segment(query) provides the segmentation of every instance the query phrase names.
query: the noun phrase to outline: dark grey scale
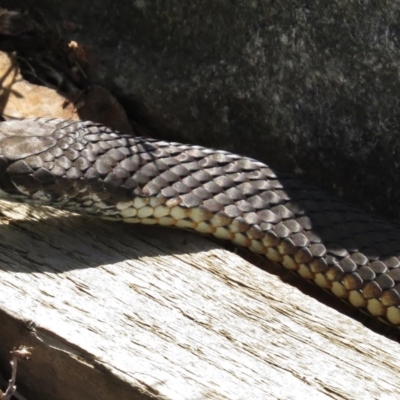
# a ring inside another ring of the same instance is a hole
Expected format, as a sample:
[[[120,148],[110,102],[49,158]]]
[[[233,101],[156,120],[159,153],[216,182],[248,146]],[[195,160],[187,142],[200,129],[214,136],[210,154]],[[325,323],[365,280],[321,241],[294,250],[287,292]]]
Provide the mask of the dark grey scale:
[[[207,171],[213,178],[218,177],[222,175],[224,175],[224,171],[223,167],[218,167],[220,166],[216,167],[208,168]]]
[[[227,164],[224,169],[226,174],[232,174],[241,172],[240,164],[239,166],[236,160],[232,162]]]
[[[278,189],[280,190],[275,190],[275,192],[281,199],[281,201],[288,202],[292,199],[291,198],[289,194],[286,191],[282,190]]]
[[[43,167],[42,168],[49,170],[49,171],[53,169],[51,168],[54,168],[55,164],[55,162],[51,161],[53,162],[47,162],[43,163]]]
[[[268,203],[259,196],[257,195],[256,195],[248,198],[247,201],[253,206],[255,210],[260,210],[267,209],[268,207]]]
[[[147,176],[151,179],[152,179],[160,175],[160,174],[168,169],[167,165],[163,163],[159,162],[158,163],[154,162],[150,162],[141,167],[139,171],[142,174]],[[172,170],[169,171],[173,172]]]
[[[283,220],[295,217],[293,213],[288,210],[284,205],[278,205],[271,208],[272,213],[273,212],[280,218]]]
[[[138,153],[133,155],[139,157],[142,166],[143,165],[144,165],[155,160],[151,153]]]
[[[93,152],[93,151],[86,148],[80,152],[81,156],[88,160],[89,161],[93,163],[97,158],[97,153]]]
[[[386,259],[388,260],[381,260],[383,261],[378,260],[373,262],[369,265],[369,267],[374,273],[379,274],[385,273],[389,271],[392,268],[386,264],[389,264],[390,266],[390,259]]]
[[[113,159],[118,162],[123,160],[127,157],[126,156],[125,152],[115,148],[112,148],[105,153],[105,157],[109,157]],[[123,147],[122,149],[124,149]]]
[[[247,181],[246,174],[242,172],[238,172],[240,173],[235,173],[229,174],[229,178],[230,178],[238,185]]]
[[[348,256],[339,261],[339,264],[344,272],[347,273],[349,273],[354,272],[358,270],[358,265]]]
[[[247,179],[251,181],[255,181],[263,179],[265,179],[265,175],[259,170],[253,170],[255,171],[248,172],[246,173]]]
[[[356,264],[359,266],[363,266],[369,264],[369,260],[363,254],[359,252],[355,252],[350,255],[350,259]]]
[[[53,156],[57,158],[58,157],[62,156],[64,153],[64,152],[60,147],[56,146],[55,146],[51,148],[50,147],[49,151]]]
[[[97,159],[93,165],[94,169],[95,168],[99,174],[103,176],[107,175],[112,172],[112,170],[115,164],[115,161],[109,158],[102,158],[102,157]]]
[[[224,208],[224,211],[229,218],[234,218],[238,217],[242,215],[242,213],[236,205],[230,204]]]
[[[236,188],[242,192],[245,196],[251,196],[255,195],[259,193],[259,190],[255,187],[250,184],[252,183],[247,182],[243,182],[236,186]]]
[[[43,162],[47,162],[54,161],[55,159],[55,157],[49,152],[42,152],[44,153],[40,153],[40,155],[39,155]]]
[[[257,188],[260,192],[269,190],[272,188],[267,180],[258,180],[256,181],[252,181],[252,185]]]
[[[305,214],[305,211],[303,207],[299,204],[295,202],[291,201],[285,203],[285,207],[289,210],[297,217],[301,216]]]
[[[214,181],[210,181],[205,183],[202,185],[203,188],[213,195],[223,192],[223,188],[215,183]]]
[[[264,165],[260,165],[259,168],[259,169],[262,173],[265,178],[269,180],[277,180],[277,176],[275,172],[270,168],[269,167]]]
[[[204,157],[204,153],[202,149],[198,147],[194,147],[187,150],[188,155],[192,157],[194,160],[198,160],[203,158]]]
[[[103,153],[105,153],[109,151],[109,150],[113,148],[111,144],[109,142],[103,141],[99,141],[101,142],[97,142],[97,144]]]
[[[168,182],[170,183],[168,184],[172,184],[175,182],[179,181],[180,177],[174,173],[170,170],[167,170],[160,174],[160,177]]]
[[[302,233],[296,233],[291,236],[291,239],[296,247],[299,248],[305,247],[309,245],[310,243],[307,237]],[[288,221],[283,222],[283,223],[287,228],[286,222]]]
[[[203,187],[199,187],[197,188],[196,188],[192,191],[195,195],[204,200],[208,199],[212,197],[212,194]]]
[[[7,168],[7,172],[11,175],[27,175],[33,173],[33,169],[31,167],[26,161],[22,160],[18,160],[12,164]]]
[[[72,149],[73,148],[70,148],[63,152],[63,154],[64,156],[73,161],[77,159],[79,157],[80,153],[80,152],[77,151]]]
[[[42,185],[48,183],[53,182],[57,179],[56,178],[50,171],[45,168],[38,168],[32,175],[32,177],[37,181],[42,184]]]
[[[118,166],[119,166],[131,172],[134,172],[138,170],[143,164],[141,158],[137,155],[133,155],[128,158],[126,158],[123,160],[119,162]]]
[[[394,268],[399,268],[400,266],[400,262],[398,258],[393,256],[388,258],[387,258],[383,260],[383,262],[387,268],[391,269]],[[379,263],[377,262],[373,264],[377,265]]]
[[[208,156],[198,161],[199,167],[199,169],[205,169],[207,170],[213,168],[218,167],[218,162],[212,156]]]
[[[376,282],[380,287],[383,290],[387,290],[393,288],[395,285],[395,283],[393,279],[387,274],[381,274],[381,275],[377,277]]]
[[[115,148],[115,149],[118,153],[123,155],[123,159],[122,157],[121,162],[124,159],[133,155],[131,151],[128,147],[117,147],[119,148]],[[121,157],[119,154],[118,157]],[[109,150],[110,151],[114,149]],[[116,158],[116,156],[113,157]]]
[[[129,145],[129,141],[125,138],[119,138],[121,139],[111,140],[107,141],[107,142],[112,148],[119,149],[127,148],[129,151],[128,143]],[[130,150],[129,153],[130,154],[131,154]]]
[[[85,149],[85,145],[83,143],[79,142],[76,142],[71,145],[71,147],[72,149],[80,152]]]
[[[178,156],[182,151],[183,150],[178,147],[174,146],[174,143],[168,143],[166,147],[167,150],[169,155],[171,158],[175,158],[175,156]],[[156,149],[157,147],[158,146],[153,144],[151,148]],[[139,149],[139,143],[137,142],[136,143],[137,148]],[[143,151],[147,151],[142,147],[141,150]],[[136,138],[136,142],[137,141],[137,139],[139,138]],[[154,144],[154,141],[153,142]]]
[[[274,232],[276,233],[279,238],[286,238],[290,236],[291,235],[291,231],[282,223],[278,223],[274,228]]]
[[[166,179],[160,175],[161,176],[157,176],[150,181],[146,186],[149,184],[151,184],[158,188],[160,190],[170,185],[170,182]]]
[[[96,154],[96,157],[105,153],[105,150],[102,149],[97,142],[95,143],[89,143],[86,148],[87,150]]]
[[[274,224],[274,225],[280,223],[281,221],[280,217],[277,215],[272,211],[268,209],[266,210],[262,210],[257,212],[257,213],[263,222]],[[238,206],[237,202],[236,205],[237,206]]]
[[[298,233],[303,231],[303,229],[299,223],[294,219],[288,219],[284,221],[283,220],[283,224],[294,234]]]
[[[271,190],[260,192],[259,195],[263,200],[267,202],[269,206],[277,205],[281,203],[281,199],[275,192]]]
[[[190,175],[190,171],[183,165],[176,165],[170,169],[171,172],[177,175],[180,179],[182,178]]]
[[[391,269],[388,273],[388,274],[396,283],[400,282],[400,268],[394,268],[396,269]]]
[[[349,255],[348,251],[339,244],[335,243],[329,243],[327,251],[329,252],[327,253],[336,257],[341,258],[348,257]]]
[[[168,199],[178,197],[179,195],[179,193],[174,189],[170,186],[166,187],[161,190],[161,194],[163,197]]]
[[[212,198],[204,201],[203,205],[210,211],[214,213],[218,212],[223,210],[224,206],[217,201],[213,198]]]
[[[180,196],[182,204],[181,202],[181,204],[183,207],[190,208],[194,208],[200,206],[203,202],[202,198],[198,196],[193,193],[188,193]]]
[[[192,189],[198,187],[199,187],[202,185],[201,182],[200,182],[191,175],[186,177],[185,176],[182,180],[182,184],[183,183],[187,186]]]
[[[64,176],[66,174],[66,170],[57,165],[55,165],[51,170],[51,172],[56,178]]]
[[[131,177],[131,173],[127,170],[121,167],[118,166],[113,169],[113,173],[117,175],[118,177],[122,179],[126,179],[130,177]]]
[[[236,161],[241,170],[245,172],[251,172],[259,169],[262,164],[257,162],[255,162],[252,160],[247,158],[243,158]]]
[[[57,143],[57,145],[60,149],[65,150],[66,150],[74,143],[74,139],[73,138],[68,136],[64,136],[64,137],[60,139]]]
[[[245,200],[240,200],[235,203],[236,207],[242,211],[244,213],[249,212],[253,212],[255,211],[254,207]]]
[[[283,189],[283,183],[279,180],[275,179],[271,179],[270,181],[271,187],[272,190],[276,190]]]
[[[183,163],[183,165],[186,169],[192,173],[198,171],[198,165],[196,160],[195,162],[191,162]]]
[[[81,171],[85,171],[92,166],[92,163],[84,158],[83,157],[79,157],[73,162],[73,166]]]
[[[162,160],[168,167],[172,167],[176,165],[177,165],[181,164],[175,159],[171,157],[164,157],[166,158],[162,158]]]
[[[274,229],[274,225],[271,223],[265,222],[261,222],[259,225],[261,230],[264,232],[271,231]]]
[[[132,175],[132,180],[133,178],[136,182],[138,186],[143,186],[150,182],[152,178],[152,177],[147,174],[146,172],[142,172],[142,169],[139,170]]]
[[[84,176],[83,172],[82,172],[78,169],[74,167],[72,167],[67,171],[66,176],[68,178],[74,180],[78,180]]]
[[[136,181],[131,177],[128,177],[124,182],[123,187],[131,192],[132,194],[138,192],[138,190],[140,194],[140,189]],[[101,178],[99,181],[102,182]]]
[[[235,202],[241,200],[245,199],[246,196],[239,190],[235,187],[233,187],[231,188],[226,190],[225,193],[228,196]]]
[[[212,176],[206,171],[204,170],[199,171],[193,172],[191,176],[199,181],[199,182],[204,183],[208,182],[212,180]]]
[[[111,191],[113,192],[119,187],[123,185],[123,180],[114,173],[112,172],[105,177],[104,182],[106,189]]]
[[[227,165],[233,161],[232,157],[230,157],[228,153],[221,152],[217,152],[213,154],[213,158],[218,165],[218,166],[222,166],[220,167]]]
[[[158,195],[159,193],[160,195],[160,187],[152,181],[150,182],[148,182],[141,190],[141,194],[144,196],[149,197],[153,197]],[[126,187],[125,184],[122,185],[128,189],[130,188],[128,187]]]
[[[185,194],[190,192],[190,188],[181,181],[178,181],[172,184],[172,188],[179,194]]]
[[[25,158],[25,162],[32,168],[36,169],[42,167],[43,167],[43,161],[39,156],[35,155],[36,156],[32,156]]]
[[[233,204],[233,200],[228,196],[224,193],[220,193],[216,195],[215,194],[214,199],[217,201],[221,204],[225,206]]]
[[[325,247],[323,244],[319,243],[313,243],[313,242],[306,234],[306,236],[310,241],[312,243],[309,247],[309,249],[312,254],[315,258],[318,258],[325,257],[327,252]],[[328,259],[330,258],[326,257],[327,262],[329,265]]]
[[[233,179],[226,175],[220,175],[222,176],[218,176],[213,179],[214,182],[225,190],[230,188],[235,187],[235,182]]]
[[[311,230],[313,226],[311,220],[308,216],[303,216],[296,218],[296,220],[303,228],[303,229],[307,230]]]
[[[194,157],[190,156],[191,155],[186,152],[183,152],[176,156],[176,158],[180,164],[188,163],[191,162],[195,161]]]

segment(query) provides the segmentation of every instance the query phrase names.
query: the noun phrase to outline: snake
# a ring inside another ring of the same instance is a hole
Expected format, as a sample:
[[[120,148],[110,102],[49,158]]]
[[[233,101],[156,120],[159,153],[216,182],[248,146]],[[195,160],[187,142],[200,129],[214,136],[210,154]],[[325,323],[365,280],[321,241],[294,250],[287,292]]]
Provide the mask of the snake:
[[[42,205],[123,222],[177,227],[195,231],[222,239],[261,255],[332,293],[337,297],[389,324],[400,328],[400,225],[359,209],[291,174],[282,172],[254,159],[219,150],[141,137],[135,137],[95,122],[65,120],[54,118],[28,118],[0,122],[0,197],[11,201]]]

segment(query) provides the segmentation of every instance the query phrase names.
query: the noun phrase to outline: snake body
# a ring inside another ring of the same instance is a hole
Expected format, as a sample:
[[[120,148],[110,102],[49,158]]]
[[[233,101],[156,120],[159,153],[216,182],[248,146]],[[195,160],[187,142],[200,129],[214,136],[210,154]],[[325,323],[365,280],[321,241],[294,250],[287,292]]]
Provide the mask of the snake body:
[[[0,196],[15,201],[46,205],[77,212],[132,223],[155,224],[185,228],[231,241],[286,267],[359,308],[365,309],[372,315],[400,327],[400,226],[361,211],[291,175],[277,172],[261,162],[227,152],[194,146],[136,137],[118,132],[97,123],[40,118],[0,122]]]

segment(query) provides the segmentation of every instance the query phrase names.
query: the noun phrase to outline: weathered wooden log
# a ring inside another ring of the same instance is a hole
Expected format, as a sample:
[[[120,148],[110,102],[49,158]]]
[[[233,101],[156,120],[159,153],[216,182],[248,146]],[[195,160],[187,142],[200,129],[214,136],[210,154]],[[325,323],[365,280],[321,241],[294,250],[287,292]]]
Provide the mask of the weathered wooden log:
[[[0,237],[0,360],[4,376],[8,377],[9,351],[21,344],[34,347],[32,360],[20,362],[17,373],[17,387],[30,399],[163,399],[392,399],[400,397],[398,343],[373,332],[354,320],[317,301],[205,238],[179,230],[127,225],[86,218],[55,210],[1,202]]]

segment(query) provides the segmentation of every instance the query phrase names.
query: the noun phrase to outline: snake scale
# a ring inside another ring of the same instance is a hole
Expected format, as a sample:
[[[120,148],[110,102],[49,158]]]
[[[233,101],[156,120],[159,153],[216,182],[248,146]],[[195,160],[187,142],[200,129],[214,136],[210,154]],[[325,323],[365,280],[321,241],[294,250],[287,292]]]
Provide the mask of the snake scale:
[[[366,310],[373,316],[400,327],[400,226],[361,211],[291,175],[277,172],[259,161],[222,151],[132,136],[118,132],[97,123],[40,118],[7,121],[0,123],[0,196],[14,201],[45,205],[86,214],[133,223],[156,224],[185,228],[231,241],[286,267],[359,308]]]

